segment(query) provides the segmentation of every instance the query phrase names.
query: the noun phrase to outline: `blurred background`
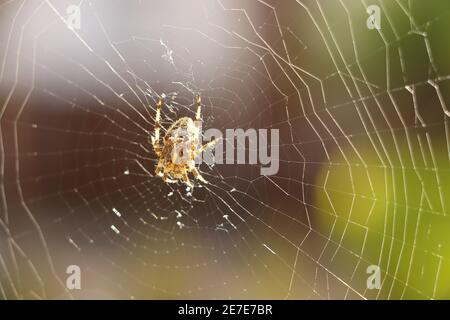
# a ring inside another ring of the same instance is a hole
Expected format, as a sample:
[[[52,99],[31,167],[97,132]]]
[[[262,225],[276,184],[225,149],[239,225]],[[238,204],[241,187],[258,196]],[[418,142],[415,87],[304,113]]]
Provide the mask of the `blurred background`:
[[[199,1],[106,1],[2,0],[0,10],[0,299],[450,299],[450,54],[450,3],[446,0],[239,1],[235,0]],[[167,97],[162,113],[163,132],[179,117],[196,115],[195,94],[201,94],[203,101],[203,129],[280,129],[280,171],[274,176],[260,176],[260,165],[200,165],[201,173],[210,184],[188,189],[182,184],[167,184],[153,174],[157,159],[149,140],[154,131],[156,103],[163,92]],[[66,283],[69,265],[80,266],[81,289],[70,290]],[[380,28],[368,28],[368,6],[375,5],[380,9]],[[380,288],[368,289],[369,265],[380,269]]]

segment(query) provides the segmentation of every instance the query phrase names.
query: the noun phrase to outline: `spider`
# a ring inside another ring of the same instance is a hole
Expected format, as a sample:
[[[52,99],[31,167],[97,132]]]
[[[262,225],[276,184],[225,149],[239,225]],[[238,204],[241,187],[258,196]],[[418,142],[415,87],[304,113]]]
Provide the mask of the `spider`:
[[[197,96],[197,109],[195,121],[189,117],[183,117],[175,121],[168,129],[163,139],[163,143],[160,142],[160,134],[161,124],[160,122],[161,108],[164,103],[165,96],[163,94],[156,106],[156,116],[154,130],[154,136],[151,137],[153,148],[158,158],[158,163],[155,170],[156,175],[161,177],[167,183],[172,183],[181,182],[193,189],[194,184],[190,181],[188,174],[192,173],[195,178],[205,184],[208,184],[195,166],[195,159],[197,156],[216,143],[216,138],[199,148],[199,144],[201,113],[201,95]]]

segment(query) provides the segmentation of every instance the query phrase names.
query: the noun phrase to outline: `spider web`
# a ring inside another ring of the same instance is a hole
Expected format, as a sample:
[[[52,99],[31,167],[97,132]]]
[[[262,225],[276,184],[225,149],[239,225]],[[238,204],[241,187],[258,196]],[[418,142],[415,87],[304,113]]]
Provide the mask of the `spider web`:
[[[0,3],[0,47],[1,133],[0,298],[188,298],[363,299],[450,298],[449,154],[449,1],[299,1],[180,1],[77,1],[29,1],[11,0]],[[157,159],[149,142],[154,129],[156,103],[163,92],[168,100],[162,111],[162,134],[179,117],[196,115],[195,94],[203,95],[203,129],[280,129],[280,167],[277,175],[260,176],[260,165],[199,165],[199,170],[208,183],[191,189],[182,184],[167,184],[153,174]],[[81,290],[66,289],[66,267],[78,264],[82,273]],[[381,30],[366,27],[366,8],[374,3],[381,9]],[[74,4],[80,6],[81,28],[66,28],[67,7]],[[381,288],[369,290],[367,267],[374,265],[380,268]]]

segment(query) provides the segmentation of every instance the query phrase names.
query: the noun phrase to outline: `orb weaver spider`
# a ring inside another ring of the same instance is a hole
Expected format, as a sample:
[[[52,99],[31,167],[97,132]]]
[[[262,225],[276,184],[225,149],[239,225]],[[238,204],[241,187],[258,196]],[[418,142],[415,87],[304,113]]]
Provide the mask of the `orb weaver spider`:
[[[201,105],[201,96],[197,95],[197,109],[195,121],[189,117],[182,117],[175,121],[168,129],[163,139],[163,143],[160,142],[160,133],[161,125],[160,121],[161,113],[161,108],[164,103],[165,95],[162,95],[156,106],[156,114],[154,130],[154,136],[151,137],[153,148],[158,157],[158,161],[155,171],[156,175],[162,177],[163,181],[167,183],[173,183],[182,182],[191,188],[195,187],[190,180],[188,174],[192,173],[195,178],[205,184],[208,183],[202,176],[195,166],[195,160],[197,156],[216,143],[216,139],[209,142],[199,148],[200,141]]]

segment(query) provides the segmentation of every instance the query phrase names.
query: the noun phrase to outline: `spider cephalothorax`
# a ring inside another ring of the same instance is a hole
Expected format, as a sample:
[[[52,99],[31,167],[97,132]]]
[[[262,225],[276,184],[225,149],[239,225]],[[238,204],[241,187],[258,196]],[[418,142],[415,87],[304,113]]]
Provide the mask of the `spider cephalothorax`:
[[[160,137],[160,130],[161,126],[160,121],[161,108],[164,103],[164,96],[157,102],[155,125],[155,133],[152,139],[153,148],[159,159],[155,171],[156,175],[161,176],[166,183],[174,183],[180,181],[192,188],[193,184],[189,179],[188,174],[192,173],[195,178],[206,184],[207,182],[201,175],[195,165],[195,159],[200,154],[215,143],[215,139],[200,147],[201,97],[197,97],[197,109],[195,121],[189,117],[183,117],[175,121],[168,129],[161,144]]]

